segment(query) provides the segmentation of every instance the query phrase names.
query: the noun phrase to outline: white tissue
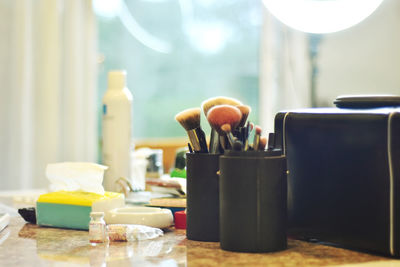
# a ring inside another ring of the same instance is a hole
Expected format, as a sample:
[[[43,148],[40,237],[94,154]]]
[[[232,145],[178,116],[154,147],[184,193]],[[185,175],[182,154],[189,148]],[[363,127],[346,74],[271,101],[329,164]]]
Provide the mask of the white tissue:
[[[50,190],[53,191],[65,190],[66,191],[82,191],[91,192],[99,194],[104,195],[104,189],[102,183],[103,181],[104,171],[109,167],[89,162],[63,162],[61,163],[48,164],[46,168],[46,176],[50,183]]]

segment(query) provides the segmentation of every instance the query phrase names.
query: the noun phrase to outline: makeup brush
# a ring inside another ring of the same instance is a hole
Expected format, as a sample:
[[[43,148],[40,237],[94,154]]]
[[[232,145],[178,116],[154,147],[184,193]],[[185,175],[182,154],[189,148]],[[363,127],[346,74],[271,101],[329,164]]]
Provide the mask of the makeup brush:
[[[242,142],[235,137],[234,136],[231,131],[231,127],[230,124],[225,124],[221,126],[221,130],[224,131],[227,137],[229,142],[232,149],[236,151],[241,151],[243,147],[243,146]]]
[[[178,121],[187,132],[190,142],[195,152],[208,153],[207,145],[205,136],[204,132],[201,128],[200,123],[200,115],[201,111],[200,108],[191,108],[182,111],[175,116],[175,120]]]
[[[263,151],[264,151],[267,144],[267,137],[265,136],[260,136],[259,146],[258,150]]]
[[[231,130],[235,129],[238,125],[241,119],[242,115],[240,111],[237,107],[229,105],[217,105],[219,106],[215,106],[209,110],[207,114],[207,118],[211,126],[220,134],[224,134],[225,133],[221,130],[221,126],[225,124],[229,124],[231,126]]]
[[[260,141],[260,137],[262,130],[260,126],[256,125],[255,127],[255,131],[253,143],[253,148],[254,150],[258,150],[259,148]]]
[[[249,131],[251,132],[254,128],[254,123],[251,123],[250,121],[249,126]]]
[[[193,151],[192,147],[190,143],[188,143],[188,149],[190,153],[193,153]]]
[[[243,147],[242,141],[241,143],[239,140],[236,140],[233,145],[232,148],[233,150],[238,151],[242,151]]]
[[[240,101],[233,98],[220,96],[218,97],[214,97],[206,100],[202,102],[202,105],[201,105],[205,115],[207,116],[208,111],[213,107],[219,105],[230,105],[235,106],[242,105],[242,103]]]
[[[244,128],[244,132],[243,141],[244,145],[242,146],[244,146],[243,150],[246,151],[248,150],[249,146],[249,141],[248,139],[252,130],[253,127],[252,126],[253,124],[249,122],[247,122],[246,126]]]
[[[244,127],[250,112],[251,112],[251,110],[250,106],[246,105],[237,105],[236,107],[241,111],[242,115],[241,121],[240,122],[238,126],[239,127]]]
[[[225,132],[220,128],[225,124],[227,124],[231,127],[231,131],[236,128],[240,121],[242,115],[240,111],[237,107],[229,105],[218,105],[213,107],[208,111],[207,115],[207,119],[213,129],[217,131],[220,136],[225,136]],[[226,144],[221,144],[225,147],[223,148],[226,149]]]
[[[227,137],[231,147],[233,148],[234,146],[235,141],[235,137],[233,135],[231,131],[231,125],[227,123],[221,126],[221,130],[225,133]]]
[[[218,96],[220,97],[214,97],[203,101],[201,105],[205,116],[207,116],[208,111],[213,107],[219,105],[223,105],[223,104],[236,106],[242,104],[241,102],[233,98]],[[214,154],[219,152],[219,138],[215,129],[211,128],[210,138],[210,142],[209,147],[210,153]]]

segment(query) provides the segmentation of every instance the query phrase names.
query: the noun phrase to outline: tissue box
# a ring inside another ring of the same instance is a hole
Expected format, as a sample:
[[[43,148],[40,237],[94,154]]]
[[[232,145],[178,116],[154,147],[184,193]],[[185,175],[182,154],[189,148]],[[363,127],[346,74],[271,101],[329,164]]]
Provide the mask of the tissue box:
[[[75,229],[88,230],[91,211],[102,211],[106,213],[105,218],[107,222],[107,211],[116,208],[123,207],[125,203],[124,195],[119,193],[107,192],[103,195],[87,192],[82,192],[58,191],[40,195],[36,204],[37,225]]]

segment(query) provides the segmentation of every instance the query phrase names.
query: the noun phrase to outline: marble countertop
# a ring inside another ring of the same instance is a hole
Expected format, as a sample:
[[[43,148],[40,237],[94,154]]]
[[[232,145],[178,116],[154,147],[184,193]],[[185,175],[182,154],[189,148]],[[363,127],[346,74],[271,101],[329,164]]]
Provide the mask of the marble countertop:
[[[115,242],[92,246],[88,241],[88,231],[81,231],[39,227],[35,225],[26,223],[19,217],[12,217],[9,226],[0,233],[0,266],[297,266],[330,266],[334,265],[365,266],[400,266],[400,261],[389,258],[318,244],[288,239],[288,250],[272,253],[237,253],[220,250],[219,243],[213,242],[199,242],[186,239],[185,230],[176,230],[172,228],[165,232],[164,236],[156,239],[137,242]]]

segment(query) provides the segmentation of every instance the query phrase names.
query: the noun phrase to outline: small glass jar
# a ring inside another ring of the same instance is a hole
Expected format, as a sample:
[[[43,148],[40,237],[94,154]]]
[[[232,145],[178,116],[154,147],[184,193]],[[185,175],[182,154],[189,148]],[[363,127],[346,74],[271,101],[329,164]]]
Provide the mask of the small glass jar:
[[[104,220],[104,212],[91,212],[90,215],[91,219],[89,225],[89,239],[90,243],[102,243],[106,241],[106,224]]]

